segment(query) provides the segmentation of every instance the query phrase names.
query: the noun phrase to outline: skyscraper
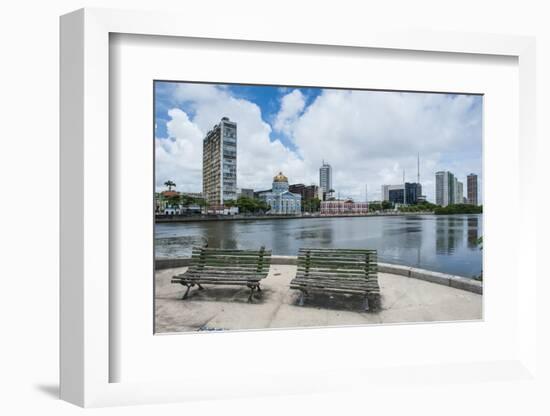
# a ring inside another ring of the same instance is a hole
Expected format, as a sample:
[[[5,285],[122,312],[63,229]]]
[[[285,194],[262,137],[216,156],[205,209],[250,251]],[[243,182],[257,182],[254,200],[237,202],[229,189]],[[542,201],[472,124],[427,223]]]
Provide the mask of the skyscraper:
[[[468,204],[477,205],[478,205],[478,178],[476,174],[471,173],[467,177],[467,196]]]
[[[237,124],[230,121],[228,117],[223,117],[219,124],[215,125],[207,134],[203,141],[203,194],[206,201],[211,206],[219,206],[223,205],[225,201],[237,199],[237,179],[236,175],[237,157]]]
[[[320,178],[319,182],[321,191],[323,195],[328,195],[332,188],[332,170],[331,166],[323,161],[323,163],[320,169]]]
[[[451,172],[447,171],[440,171],[436,173],[436,204],[444,207],[451,204],[454,204],[457,196],[455,190],[458,186],[454,176]]]
[[[457,181],[457,196],[454,202],[456,204],[462,204],[463,202],[463,195],[464,197],[463,188],[463,182]]]

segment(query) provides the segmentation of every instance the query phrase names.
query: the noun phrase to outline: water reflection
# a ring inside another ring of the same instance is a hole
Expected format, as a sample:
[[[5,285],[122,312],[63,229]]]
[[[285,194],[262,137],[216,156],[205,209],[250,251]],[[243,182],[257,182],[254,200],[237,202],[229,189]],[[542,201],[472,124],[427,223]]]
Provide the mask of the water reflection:
[[[207,239],[210,247],[238,249],[256,248],[262,245],[272,250],[275,255],[296,255],[300,247],[374,248],[378,250],[380,261],[413,266],[471,277],[481,271],[481,252],[477,246],[477,238],[482,235],[482,215],[465,215],[463,216],[432,216],[376,217],[285,219],[253,221],[223,221],[165,224],[157,224],[155,228],[155,253],[157,257],[189,256],[192,246],[200,244]]]
[[[468,225],[468,232],[467,230],[468,236],[467,240],[468,242],[468,248],[473,249],[477,249],[478,245],[477,241],[479,237],[478,230],[478,218],[476,217],[472,217],[467,219]]]

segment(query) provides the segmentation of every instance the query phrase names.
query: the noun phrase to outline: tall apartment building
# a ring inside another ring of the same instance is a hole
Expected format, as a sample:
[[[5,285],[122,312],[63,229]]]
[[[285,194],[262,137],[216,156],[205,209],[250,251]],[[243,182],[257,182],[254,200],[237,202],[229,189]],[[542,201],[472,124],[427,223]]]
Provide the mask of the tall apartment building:
[[[477,205],[478,205],[478,179],[477,175],[472,173],[467,176],[467,198],[468,204]]]
[[[448,171],[440,171],[435,173],[436,179],[436,204],[444,207],[451,204],[455,203],[457,197],[455,189],[458,188],[458,185],[453,174]]]
[[[464,196],[463,187],[463,183],[459,181],[457,181],[457,187],[456,198],[454,203],[457,204],[462,204],[463,202]]]
[[[203,140],[203,194],[206,201],[211,207],[223,206],[225,201],[237,199],[237,178],[236,174],[237,162],[237,123],[230,121],[228,117],[223,117],[219,124],[215,125],[207,134]]]
[[[332,170],[331,166],[323,161],[322,165],[319,171],[320,175],[319,186],[322,195],[328,195],[332,187]]]

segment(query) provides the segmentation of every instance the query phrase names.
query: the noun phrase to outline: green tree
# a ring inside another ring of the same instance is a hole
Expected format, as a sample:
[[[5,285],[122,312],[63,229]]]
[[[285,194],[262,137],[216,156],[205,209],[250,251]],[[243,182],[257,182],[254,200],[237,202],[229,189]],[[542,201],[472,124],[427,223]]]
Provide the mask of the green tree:
[[[181,204],[186,207],[188,207],[188,206],[196,203],[196,199],[187,195],[181,195],[180,198]]]
[[[168,200],[169,205],[174,208],[179,206],[181,201],[179,195],[176,195],[169,197]]]
[[[482,206],[479,206],[467,204],[453,204],[445,207],[435,207],[434,212],[437,215],[464,214],[478,214],[482,213]]]
[[[176,185],[173,181],[169,180],[167,180],[164,184],[167,188],[168,186],[168,191],[171,191],[172,189],[172,187],[176,187]]]
[[[382,201],[381,206],[382,209],[385,210],[393,208],[393,204],[389,201]]]

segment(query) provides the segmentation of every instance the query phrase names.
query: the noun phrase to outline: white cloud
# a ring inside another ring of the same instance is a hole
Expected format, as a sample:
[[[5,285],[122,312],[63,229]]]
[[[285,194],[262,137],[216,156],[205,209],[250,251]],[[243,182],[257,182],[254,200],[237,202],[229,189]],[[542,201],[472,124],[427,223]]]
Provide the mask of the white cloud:
[[[202,165],[202,139],[208,131],[225,116],[237,122],[238,143],[237,148],[237,186],[243,188],[266,189],[270,187],[274,175],[280,171],[294,178],[299,176],[302,163],[295,153],[288,149],[278,140],[270,141],[271,126],[262,120],[260,108],[250,101],[233,97],[225,90],[209,85],[201,85],[179,84],[174,95],[181,101],[189,101],[194,113],[192,122],[183,110],[176,109],[170,111],[169,134],[173,139],[173,144],[163,145],[167,138],[157,138],[157,176],[156,185],[159,190],[168,178],[176,182],[178,190],[197,191],[202,190],[202,175],[200,169]],[[182,169],[184,163],[193,174],[187,175],[187,169]]]
[[[333,186],[341,195],[364,199],[365,185],[369,186],[369,199],[380,198],[381,184],[401,183],[405,169],[407,181],[416,181],[417,172],[417,152],[421,155],[421,181],[424,185],[424,191],[432,201],[434,190],[430,183],[437,169],[451,169],[462,181],[470,170],[480,173],[479,159],[481,148],[481,115],[473,116],[469,110],[475,98],[466,96],[453,97],[441,94],[414,94],[379,92],[325,90],[306,110],[291,127],[295,144],[304,157],[318,164],[323,159],[332,165],[334,175]]]
[[[228,89],[210,85],[192,84],[178,84],[173,96],[184,104],[192,118],[181,109],[173,109],[168,113],[171,119],[167,126],[169,138],[157,138],[157,189],[161,188],[164,181],[171,178],[178,184],[177,190],[198,191],[202,190],[202,137],[225,115],[238,124],[238,145],[237,172],[238,187],[261,189],[269,188],[274,174],[282,170],[293,183],[318,184],[318,170],[323,159],[333,166],[333,188],[343,196],[363,200],[367,183],[371,200],[380,198],[381,184],[401,183],[404,169],[407,181],[416,181],[416,158],[419,151],[421,159],[421,180],[425,194],[433,201],[434,195],[434,175],[437,170],[452,170],[464,184],[469,172],[481,173],[481,111],[470,111],[475,98],[471,96],[453,96],[441,94],[419,94],[380,92],[325,90],[306,109],[304,95],[297,88],[284,96],[272,127],[262,119],[260,107],[253,102],[232,96]],[[282,134],[294,143],[301,157],[287,148],[278,140],[271,141],[270,136]]]
[[[275,131],[281,132],[290,136],[292,127],[305,107],[305,99],[300,90],[296,89],[285,95],[281,101],[281,106],[280,110],[276,116],[273,125]]]
[[[168,113],[171,119],[167,124],[168,138],[161,139],[155,138],[156,178],[156,183],[157,189],[162,188],[165,181],[170,180],[174,180],[179,190],[186,191],[196,191],[201,189],[202,187],[197,188],[196,184],[202,182],[202,139],[203,135],[196,125],[190,121],[186,113],[179,109],[171,109]]]

